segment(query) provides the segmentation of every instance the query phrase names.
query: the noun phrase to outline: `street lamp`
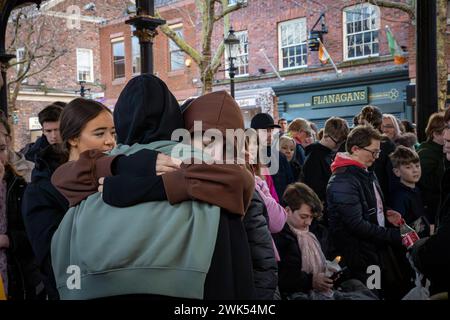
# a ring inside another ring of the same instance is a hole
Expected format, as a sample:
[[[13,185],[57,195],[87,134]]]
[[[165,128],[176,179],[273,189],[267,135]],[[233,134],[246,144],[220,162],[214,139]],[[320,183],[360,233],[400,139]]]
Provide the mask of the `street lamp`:
[[[84,98],[86,94],[86,91],[88,91],[90,95],[90,93],[91,89],[87,88],[85,88],[86,81],[79,81],[80,86],[80,90],[77,90],[76,93],[79,93],[81,97],[83,97]]]
[[[226,47],[227,52],[228,54],[229,66],[230,67],[226,70],[229,71],[230,83],[230,91],[231,95],[233,98],[235,97],[234,82],[235,73],[237,69],[234,64],[234,61],[236,58],[239,47],[240,42],[238,38],[236,36],[232,27],[231,26],[229,32],[228,36],[224,39],[224,43]]]
[[[158,26],[165,24],[165,20],[154,18],[154,0],[136,0],[136,15],[125,22],[127,24],[133,25],[136,29],[132,34],[138,37],[140,46],[141,66],[141,74],[153,74],[153,42],[154,38],[157,34],[156,30]]]

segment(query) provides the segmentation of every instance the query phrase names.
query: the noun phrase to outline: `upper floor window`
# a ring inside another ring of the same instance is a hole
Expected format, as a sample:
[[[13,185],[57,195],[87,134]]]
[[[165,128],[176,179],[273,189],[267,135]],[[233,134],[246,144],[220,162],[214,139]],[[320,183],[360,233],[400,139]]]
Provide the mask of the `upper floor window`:
[[[169,48],[170,66],[170,70],[172,71],[179,70],[184,68],[184,57],[185,57],[184,53],[173,40],[169,39]],[[174,31],[179,37],[183,38],[183,34],[182,25],[178,24],[179,25],[171,26],[172,31]]]
[[[93,52],[91,49],[87,49],[77,48],[77,81],[93,82],[94,77],[93,72],[94,74],[93,67]]]
[[[141,71],[141,65],[140,46],[138,37],[134,36],[132,38],[132,70],[133,74],[139,74]]]
[[[123,38],[119,38],[121,39],[114,39],[112,43],[113,66],[113,79],[116,79],[125,77],[125,48]]]
[[[367,3],[352,6],[344,9],[343,16],[344,28],[344,59],[347,60],[379,55],[379,40],[380,18],[380,11],[378,7]]]
[[[243,31],[235,32],[235,36],[240,40],[239,48],[236,54],[235,65],[236,69],[235,76],[241,76],[248,75],[248,67],[249,63],[248,54],[248,31]],[[228,57],[229,53],[225,49],[225,55],[226,69],[230,68],[229,67],[229,61]],[[228,73],[225,74],[228,76]]]
[[[280,69],[291,69],[301,67],[305,67],[307,64],[307,42],[306,18],[300,18],[298,19],[292,20],[280,23],[278,28],[279,38],[279,65]]]

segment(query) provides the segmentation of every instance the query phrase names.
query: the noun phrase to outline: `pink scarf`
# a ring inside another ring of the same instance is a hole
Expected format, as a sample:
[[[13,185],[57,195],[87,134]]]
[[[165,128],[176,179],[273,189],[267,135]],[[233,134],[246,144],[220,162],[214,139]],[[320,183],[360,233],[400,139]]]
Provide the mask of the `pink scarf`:
[[[326,259],[324,255],[319,242],[314,234],[308,231],[301,231],[290,226],[290,228],[297,238],[298,243],[302,256],[302,271],[313,274],[316,274],[325,272],[326,266]]]

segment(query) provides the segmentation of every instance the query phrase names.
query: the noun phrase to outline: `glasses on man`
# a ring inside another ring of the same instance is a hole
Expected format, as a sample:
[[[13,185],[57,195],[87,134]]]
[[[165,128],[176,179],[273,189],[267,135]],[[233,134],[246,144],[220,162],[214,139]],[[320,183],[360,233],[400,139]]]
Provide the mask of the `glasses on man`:
[[[328,137],[338,146],[341,145],[344,141],[345,140],[341,140],[337,141],[331,136]]]
[[[363,147],[360,147],[360,149],[364,150],[371,153],[373,157],[374,158],[378,158],[381,152],[381,150],[373,150],[367,149]]]

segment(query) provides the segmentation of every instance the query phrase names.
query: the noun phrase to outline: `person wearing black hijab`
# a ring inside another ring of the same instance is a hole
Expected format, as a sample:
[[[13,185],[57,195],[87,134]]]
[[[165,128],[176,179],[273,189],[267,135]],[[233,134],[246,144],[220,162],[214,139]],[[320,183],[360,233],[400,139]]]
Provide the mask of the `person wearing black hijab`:
[[[110,205],[124,207],[147,201],[166,200],[173,202],[196,199],[221,207],[218,231],[214,252],[204,286],[204,299],[250,299],[254,297],[253,276],[248,242],[241,218],[251,197],[245,198],[253,192],[253,184],[249,185],[246,176],[235,166],[204,165],[204,164],[182,165],[180,171],[165,173],[166,177],[175,174],[171,181],[178,180],[176,188],[167,189],[162,177],[156,175],[157,152],[153,150],[142,150],[128,156],[117,156],[110,163],[113,176],[105,177],[103,189],[103,200]],[[170,140],[173,130],[183,127],[183,120],[178,103],[163,81],[152,75],[142,75],[131,80],[122,91],[115,108],[114,117],[118,143],[123,145],[144,144],[162,140]],[[89,180],[89,176],[97,176],[84,168],[91,164],[93,153],[82,155],[79,161],[70,168],[60,171],[57,177],[51,179],[66,197],[70,192],[90,189],[91,194],[97,191],[98,182]],[[225,201],[230,194],[241,201]],[[211,190],[219,190],[218,197],[211,197]],[[70,201],[73,206],[83,199],[77,197],[76,201]],[[87,179],[80,175],[80,171],[86,174]],[[86,185],[79,187],[84,181],[89,181]]]

